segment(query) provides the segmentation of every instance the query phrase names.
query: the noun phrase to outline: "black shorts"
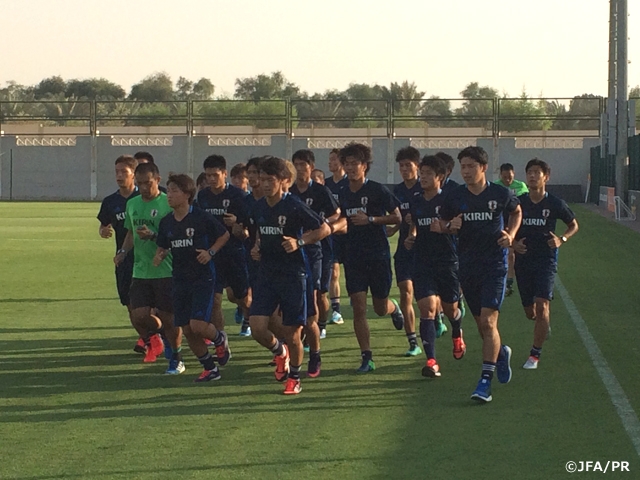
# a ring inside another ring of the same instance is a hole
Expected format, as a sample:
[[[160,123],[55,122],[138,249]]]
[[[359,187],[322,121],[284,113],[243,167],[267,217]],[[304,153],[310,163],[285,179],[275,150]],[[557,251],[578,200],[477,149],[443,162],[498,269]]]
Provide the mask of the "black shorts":
[[[247,296],[249,286],[249,282],[247,264],[244,249],[222,249],[213,259],[216,271],[215,293],[221,294],[226,287],[230,287],[234,295],[238,300]]]
[[[333,267],[333,255],[332,251],[325,252],[323,249],[322,263],[321,268],[320,283],[319,290],[323,294],[329,291]]]
[[[458,264],[432,265],[420,263],[413,264],[412,277],[415,297],[417,301],[430,296],[439,296],[444,303],[452,304],[460,300],[460,284],[458,276]]]
[[[211,318],[214,300],[214,283],[213,279],[193,282],[181,282],[174,279],[173,288],[173,299],[174,325],[178,327],[182,327],[189,324],[190,320],[199,320],[209,322]]]
[[[499,311],[503,302],[506,286],[507,269],[506,262],[496,262],[496,265],[478,265],[460,266],[460,282],[466,303],[474,316],[479,316],[482,308],[488,308]]]
[[[391,289],[392,279],[391,264],[389,254],[381,254],[379,255],[368,255],[355,258],[346,258],[344,263],[346,286],[349,295],[370,290],[372,297],[380,299],[388,298]]]
[[[278,275],[261,269],[259,274],[250,309],[250,315],[270,317],[278,306],[282,312],[283,326],[305,326],[308,313],[308,293],[309,275],[305,273],[295,273]]]
[[[399,284],[402,282],[412,280],[413,267],[414,261],[414,256],[412,251],[409,251],[403,248],[397,250],[394,256],[394,266],[396,279],[396,283]]]
[[[552,300],[553,296],[555,277],[557,270],[557,261],[553,258],[545,258],[527,259],[517,254],[514,266],[517,284],[523,306],[527,307],[533,305],[536,298]]]
[[[133,267],[134,264],[132,251],[125,258],[123,262],[115,268],[116,284],[119,298],[122,305],[126,306],[130,304],[130,298],[129,293],[132,281]]]
[[[129,295],[130,297],[130,305],[132,309],[147,307],[154,308],[166,313],[173,313],[172,288],[172,277],[151,279],[143,279],[133,278],[132,281]]]

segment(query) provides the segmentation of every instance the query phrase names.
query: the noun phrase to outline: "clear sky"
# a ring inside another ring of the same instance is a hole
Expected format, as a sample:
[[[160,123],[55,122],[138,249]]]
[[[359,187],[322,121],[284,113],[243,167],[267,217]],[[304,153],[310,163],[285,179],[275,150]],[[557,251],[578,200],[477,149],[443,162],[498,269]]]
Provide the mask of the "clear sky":
[[[531,96],[565,97],[586,93],[606,95],[607,75],[609,1],[597,0],[243,0],[0,0],[0,15],[2,19],[0,57],[0,84],[10,80],[30,85],[51,74],[69,78],[105,77],[128,88],[146,75],[165,70],[175,80],[181,75],[193,80],[203,77],[211,78],[217,93],[233,93],[235,78],[281,70],[286,77],[310,93],[346,88],[350,82],[388,84],[393,81],[412,80],[429,95],[455,98],[468,82],[477,81],[516,96],[525,88]],[[640,12],[633,1],[629,1],[629,86],[640,83]]]

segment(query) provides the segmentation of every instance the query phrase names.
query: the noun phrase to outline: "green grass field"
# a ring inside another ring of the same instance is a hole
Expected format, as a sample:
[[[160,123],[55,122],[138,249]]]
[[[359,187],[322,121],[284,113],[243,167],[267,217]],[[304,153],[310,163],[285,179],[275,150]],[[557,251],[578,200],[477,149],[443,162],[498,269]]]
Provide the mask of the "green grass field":
[[[632,444],[559,296],[552,304],[553,337],[546,345],[538,371],[521,371],[532,341],[532,323],[523,316],[517,295],[506,300],[499,324],[504,341],[514,349],[514,378],[509,385],[494,384],[494,402],[480,407],[468,399],[480,375],[480,340],[469,316],[466,320],[467,355],[461,362],[452,359],[449,335],[438,341],[442,378],[428,381],[419,374],[425,358],[403,358],[407,343],[403,333],[394,330],[389,319],[371,318],[374,357],[379,370],[367,376],[355,375],[360,356],[350,320],[351,313],[343,290],[344,326],[329,326],[328,338],[323,342],[323,369],[320,378],[303,380],[303,394],[286,398],[267,364],[271,356],[251,339],[239,338],[230,308],[226,313],[234,356],[219,382],[197,386],[192,382],[202,368],[189,352],[186,356],[187,371],[179,377],[164,377],[165,361],[147,365],[132,349],[136,337],[116,297],[112,260],[114,244],[97,236],[97,204],[0,203],[0,449],[0,479],[117,479],[200,478],[321,479],[548,479],[569,477],[564,465],[569,461],[630,461],[631,473],[608,473],[606,478],[639,478],[640,464]],[[640,235],[576,206],[581,232],[561,249],[559,274],[636,412],[640,412],[639,303]]]

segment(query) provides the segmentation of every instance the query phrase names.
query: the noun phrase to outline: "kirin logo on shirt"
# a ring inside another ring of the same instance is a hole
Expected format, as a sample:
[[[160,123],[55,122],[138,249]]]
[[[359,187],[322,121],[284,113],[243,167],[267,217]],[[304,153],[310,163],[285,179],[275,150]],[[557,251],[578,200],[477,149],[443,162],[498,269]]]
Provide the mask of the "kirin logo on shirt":
[[[224,199],[222,202],[222,204],[224,208],[228,208],[230,204],[230,200],[228,199]]]
[[[158,214],[158,210],[156,209],[152,209],[150,213],[151,217],[155,218]]]
[[[306,205],[310,207],[313,203],[313,199],[311,198],[307,198],[305,201]]]
[[[542,211],[542,215],[544,218],[548,218],[550,215],[550,210],[548,209],[543,209]]]
[[[368,204],[368,197],[362,197],[361,199],[361,203],[364,207],[365,206]]]
[[[280,227],[284,227],[286,224],[286,216],[279,216],[278,219],[278,223]]]
[[[497,208],[497,202],[494,200],[492,200],[488,202],[488,207],[491,212],[495,212]]]
[[[186,236],[190,238],[194,236],[195,230],[194,232],[194,228],[187,228],[186,231]]]

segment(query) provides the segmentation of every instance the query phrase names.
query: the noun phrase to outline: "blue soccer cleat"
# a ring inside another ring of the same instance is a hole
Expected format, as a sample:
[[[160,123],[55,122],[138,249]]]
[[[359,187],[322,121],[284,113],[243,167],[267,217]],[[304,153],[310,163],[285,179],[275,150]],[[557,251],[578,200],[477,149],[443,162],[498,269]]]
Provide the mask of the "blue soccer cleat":
[[[481,378],[479,382],[475,391],[471,394],[471,399],[475,400],[479,402],[486,403],[492,401],[491,390],[491,381],[485,378]]]
[[[234,319],[236,324],[240,324],[243,322],[244,318],[241,308],[238,306],[235,311]]]
[[[395,311],[391,313],[391,317],[394,327],[398,330],[402,330],[404,327],[404,317],[399,306],[397,301],[393,298],[391,301],[395,307]]]
[[[171,359],[173,360],[170,360],[168,369],[165,372],[165,374],[170,375],[178,375],[184,372],[185,370],[185,366],[183,362],[176,359]]]
[[[512,376],[512,372],[510,364],[511,356],[512,352],[509,346],[503,344],[501,347],[503,355],[498,357],[498,360],[496,364],[496,375],[499,382],[504,384],[510,382]]]
[[[375,363],[371,360],[369,360],[363,359],[361,366],[357,369],[357,373],[367,373],[371,372],[375,370]]]

